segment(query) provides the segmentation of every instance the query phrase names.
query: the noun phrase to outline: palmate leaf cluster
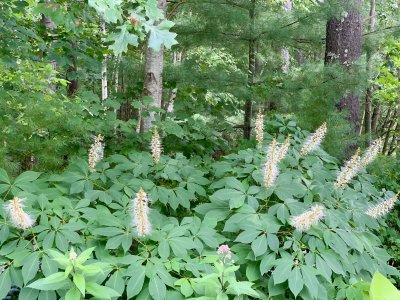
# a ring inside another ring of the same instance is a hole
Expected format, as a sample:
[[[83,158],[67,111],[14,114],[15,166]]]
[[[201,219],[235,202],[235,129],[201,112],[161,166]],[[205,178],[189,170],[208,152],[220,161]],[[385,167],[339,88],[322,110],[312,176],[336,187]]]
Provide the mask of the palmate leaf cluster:
[[[390,257],[383,248],[380,239],[375,233],[384,222],[365,215],[365,210],[385,196],[373,186],[373,177],[363,172],[343,189],[335,189],[334,184],[339,167],[336,159],[320,149],[305,157],[300,157],[299,152],[306,134],[292,122],[275,131],[290,132],[293,137],[289,153],[279,166],[281,173],[275,185],[269,189],[262,187],[262,167],[265,155],[264,150],[249,149],[228,155],[216,162],[190,160],[178,153],[174,157],[162,156],[159,163],[155,165],[149,152],[132,152],[126,155],[113,154],[97,164],[96,172],[90,173],[86,160],[80,158],[61,174],[43,174],[31,171],[23,173],[13,180],[4,170],[0,170],[0,191],[2,204],[15,196],[25,199],[25,208],[36,218],[36,225],[25,231],[14,229],[1,204],[0,233],[0,298],[4,297],[12,284],[21,287],[21,294],[32,299],[80,299],[84,293],[89,297],[108,299],[149,299],[243,299],[339,299],[362,299],[363,288],[353,284],[358,281],[370,280],[376,271],[386,275],[398,275],[398,271],[386,264]],[[150,199],[150,220],[154,231],[146,238],[138,238],[132,224],[132,200],[141,187],[146,191]],[[315,202],[326,206],[326,215],[323,221],[304,233],[297,232],[289,225],[290,217],[308,210]],[[231,266],[224,269],[215,250],[221,243],[231,246],[234,261]],[[286,134],[277,134],[278,141],[283,142]],[[220,284],[221,274],[225,274],[224,287]],[[272,137],[266,133],[268,145]]]

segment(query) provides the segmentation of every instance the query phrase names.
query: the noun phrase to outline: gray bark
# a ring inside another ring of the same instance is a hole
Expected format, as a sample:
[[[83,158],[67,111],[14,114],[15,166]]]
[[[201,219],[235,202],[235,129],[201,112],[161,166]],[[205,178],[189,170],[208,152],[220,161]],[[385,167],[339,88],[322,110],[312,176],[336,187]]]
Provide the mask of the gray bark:
[[[108,55],[104,54],[102,64],[101,76],[102,80],[102,89],[101,100],[103,101],[108,98],[108,83],[107,78],[108,74],[107,67],[107,56]],[[104,20],[101,20],[100,26],[101,28],[101,32],[103,36],[104,38],[106,34],[106,26]]]
[[[145,117],[142,117],[142,121],[143,125],[140,131],[142,132],[150,130],[154,121],[156,116],[155,112],[151,111],[151,107],[161,108],[162,102],[163,84],[163,80],[162,76],[164,64],[164,46],[162,45],[158,52],[154,50],[147,46],[146,52],[145,73],[143,96],[150,96],[153,100],[149,107],[149,115]],[[163,10],[165,16],[167,7],[168,4],[166,0],[158,0],[158,4],[159,8]]]
[[[289,72],[290,64],[290,56],[289,49],[285,47],[281,49],[281,53],[284,63],[282,66],[282,72],[286,74]],[[292,1],[290,0],[285,0],[283,4],[283,7],[286,13],[289,13],[292,9]]]
[[[254,84],[255,73],[256,63],[256,40],[254,39],[255,27],[255,8],[256,2],[255,0],[251,0],[251,6],[249,10],[250,30],[250,34],[251,36],[249,40],[249,50],[248,57],[249,55],[248,70],[248,84],[251,94],[251,96],[246,100],[244,108],[244,114],[243,133],[245,139],[250,139],[251,135],[251,129],[252,107],[252,88]]]
[[[327,24],[326,39],[325,64],[333,63],[339,63],[346,68],[350,68],[353,63],[360,57],[361,53],[362,22],[361,9],[362,0],[353,0],[352,5],[341,19],[334,17],[328,20]],[[349,112],[348,119],[352,125],[354,133],[358,134],[360,127],[360,119],[359,115],[360,105],[359,96],[350,92],[341,99],[337,105],[337,109],[340,111],[346,110]]]
[[[369,145],[371,140],[372,120],[371,108],[373,91],[373,86],[369,85],[367,89],[366,94],[365,103],[364,126],[364,131],[366,135],[366,144]],[[376,22],[376,5],[375,0],[370,0],[370,10],[369,17],[368,32],[372,32],[374,30]],[[367,72],[369,73],[371,69],[372,59],[372,51],[368,49],[367,54]]]

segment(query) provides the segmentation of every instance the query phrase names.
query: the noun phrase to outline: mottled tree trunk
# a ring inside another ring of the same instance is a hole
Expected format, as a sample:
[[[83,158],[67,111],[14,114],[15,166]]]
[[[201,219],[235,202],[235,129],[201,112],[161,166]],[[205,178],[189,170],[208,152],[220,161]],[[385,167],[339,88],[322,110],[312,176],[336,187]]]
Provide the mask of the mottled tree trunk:
[[[108,98],[108,83],[107,76],[108,78],[107,63],[107,55],[105,54],[103,55],[102,66],[101,74],[102,82],[102,87],[101,100],[103,101]],[[102,20],[100,21],[101,33],[103,37],[103,41],[106,34],[106,26],[104,20]]]
[[[327,21],[326,40],[325,65],[333,62],[342,64],[346,68],[350,68],[355,61],[360,57],[361,53],[362,20],[361,11],[360,12],[362,0],[353,0],[352,5],[347,11],[345,15],[340,19],[333,17]],[[359,96],[350,92],[347,95],[343,96],[337,105],[337,109],[340,111],[346,110],[349,112],[348,119],[352,125],[353,131],[357,134],[360,128],[360,120],[359,115],[360,105]]]
[[[289,49],[285,47],[281,49],[282,58],[283,58],[282,72],[286,74],[289,72],[290,64],[290,56]],[[292,1],[290,0],[285,0],[283,4],[283,7],[286,13],[289,13],[292,9]]]
[[[49,36],[53,33],[51,33],[55,28],[56,30],[56,26],[55,23],[50,19],[52,18],[46,17],[46,16],[42,14],[41,17],[41,22],[44,26],[46,29],[45,34]],[[54,71],[55,70],[57,69],[57,62],[54,60],[50,62],[50,63]],[[56,85],[52,83],[49,86],[51,91],[54,93],[56,90]]]
[[[164,47],[162,44],[160,48],[157,52],[149,47],[148,46],[146,50],[145,73],[144,86],[143,95],[151,97],[153,99],[151,104],[149,106],[149,113],[147,117],[142,117],[142,121],[141,132],[147,131],[151,129],[152,125],[155,120],[155,112],[151,111],[151,107],[161,108],[162,104],[163,82],[162,76],[164,64]],[[168,4],[166,0],[158,0],[158,7],[163,10],[165,16],[167,7]]]
[[[254,82],[255,75],[256,59],[256,41],[254,37],[255,27],[255,6],[256,2],[255,0],[251,0],[251,6],[249,10],[250,28],[249,50],[248,57],[249,55],[248,70],[248,86],[251,94],[245,103],[244,108],[244,114],[243,133],[245,139],[250,139],[251,135],[251,126],[253,93],[252,90]]]
[[[77,75],[77,60],[76,55],[72,54],[70,58],[73,64],[68,67],[67,72],[66,79],[68,80],[67,89],[67,93],[68,97],[73,97],[79,87],[79,83]],[[76,41],[75,40],[72,44],[72,49],[77,49],[78,45]],[[70,79],[71,75],[72,73],[72,79],[71,77]]]
[[[371,109],[372,105],[373,86],[369,85],[366,92],[365,104],[364,123],[364,131],[366,135],[366,145],[370,144],[371,138],[372,118]],[[370,0],[370,10],[368,28],[369,33],[374,30],[376,21],[376,5],[375,0]],[[367,51],[367,72],[369,73],[371,69],[372,60],[372,52],[369,48]]]

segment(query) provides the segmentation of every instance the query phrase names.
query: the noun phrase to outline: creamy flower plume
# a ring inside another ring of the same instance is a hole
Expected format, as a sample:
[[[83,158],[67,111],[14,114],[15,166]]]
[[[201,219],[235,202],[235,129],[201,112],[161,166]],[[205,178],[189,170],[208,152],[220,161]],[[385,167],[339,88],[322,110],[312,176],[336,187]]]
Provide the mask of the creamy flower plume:
[[[278,162],[285,158],[286,155],[289,149],[290,145],[291,135],[288,135],[284,143],[279,147],[277,153],[278,151]]]
[[[153,159],[155,163],[159,163],[162,150],[160,138],[158,131],[156,127],[154,127],[153,132],[153,134],[151,142],[151,151]]]
[[[365,213],[370,216],[374,218],[377,218],[385,215],[391,211],[394,207],[397,200],[397,195],[395,195],[386,200],[382,201],[378,204],[369,208]]]
[[[297,230],[301,232],[309,230],[311,226],[315,225],[323,218],[325,214],[324,210],[325,208],[321,205],[315,205],[309,210],[297,216],[293,216],[290,220],[290,224]]]
[[[273,139],[268,149],[266,158],[263,170],[263,174],[264,186],[268,188],[272,187],[278,176],[279,172],[278,164],[286,155],[288,151],[290,144],[290,134],[282,145],[278,145],[276,139]]]
[[[262,148],[263,139],[264,133],[264,116],[262,113],[261,109],[260,109],[257,115],[255,125],[256,136],[257,144],[258,148]]]
[[[98,162],[103,159],[104,153],[103,136],[99,134],[95,138],[94,142],[91,146],[89,153],[89,168],[90,172],[94,172],[95,171],[95,167]]]
[[[356,176],[360,168],[361,159],[359,155],[360,149],[358,149],[354,155],[345,163],[344,167],[341,168],[341,170],[338,175],[335,185],[336,188],[340,187],[343,188],[346,184],[350,182],[353,177]]]
[[[24,199],[21,199],[17,197],[15,197],[7,203],[4,208],[8,214],[9,217],[12,225],[17,228],[25,230],[33,226],[35,222],[31,215],[25,212],[23,209],[25,207],[23,203]]]
[[[136,195],[135,199],[133,199],[133,223],[136,228],[138,237],[143,237],[149,234],[150,234],[152,227],[151,229],[151,224],[149,220],[149,216],[148,199],[147,195],[142,188],[141,188],[137,194]]]
[[[268,188],[272,186],[274,183],[279,173],[279,170],[277,166],[278,160],[278,148],[276,139],[273,139],[272,143],[271,144],[268,149],[266,160],[263,171],[264,182],[264,186]]]
[[[375,140],[366,151],[362,157],[360,163],[360,169],[362,169],[366,167],[369,163],[371,163],[382,149],[383,147],[383,141],[380,137],[379,139]]]
[[[300,152],[300,156],[304,156],[316,149],[322,142],[327,132],[327,127],[326,123],[323,123],[313,134],[308,137],[303,146]]]

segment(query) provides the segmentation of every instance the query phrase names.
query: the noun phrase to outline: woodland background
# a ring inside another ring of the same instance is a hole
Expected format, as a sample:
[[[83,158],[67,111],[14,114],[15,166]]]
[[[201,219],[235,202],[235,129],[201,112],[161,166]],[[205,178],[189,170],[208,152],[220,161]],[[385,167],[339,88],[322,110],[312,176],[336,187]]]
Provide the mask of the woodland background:
[[[217,178],[234,177],[240,181],[239,189],[247,189],[256,178],[236,169],[242,160],[250,165],[250,156],[255,156],[254,166],[262,160],[262,152],[248,152],[256,147],[254,125],[257,112],[265,116],[266,146],[274,136],[281,141],[290,133],[298,143],[323,123],[327,122],[328,132],[323,144],[324,179],[331,181],[333,172],[360,147],[363,152],[377,137],[383,140],[382,152],[368,168],[364,183],[354,184],[354,191],[368,196],[400,190],[400,4],[397,0],[336,0],[135,0],[45,0],[0,0],[0,165],[4,173],[0,176],[2,201],[27,193],[38,208],[41,188],[56,189],[66,198],[74,205],[82,199],[91,199],[87,206],[95,207],[100,202],[120,197],[114,194],[100,196],[88,193],[100,185],[104,191],[111,189],[127,170],[143,181],[134,183],[126,195],[132,198],[141,186],[147,186],[159,213],[181,221],[179,209],[194,218],[193,210],[183,202],[189,201],[199,215],[207,215],[206,198],[224,185]],[[400,264],[400,213],[398,204],[387,218],[384,228],[373,226],[379,242],[392,258],[386,260],[395,270]],[[90,146],[98,133],[104,136],[106,162],[90,178],[88,169],[77,171],[87,157]],[[160,132],[165,160],[158,166],[151,166],[151,159],[147,155],[154,126]],[[151,185],[147,180],[174,191],[180,204],[158,199]],[[195,172],[196,186],[179,194],[176,190],[185,176],[178,172]],[[336,268],[344,279],[335,281],[336,291],[343,289],[345,297],[352,299],[346,292],[355,282],[349,277]],[[275,299],[297,296],[300,290],[289,282]],[[21,174],[38,174],[14,191],[12,181]],[[9,241],[17,237],[7,231],[7,236],[0,239],[0,251],[5,258]],[[125,255],[140,248],[140,243],[129,251],[122,243],[112,247]],[[256,283],[258,276],[243,270],[241,278]],[[172,293],[175,285],[161,276],[163,287]],[[306,193],[288,194],[304,204]],[[216,247],[225,240],[219,236],[206,245]],[[220,214],[212,230],[221,233]],[[399,287],[398,272],[387,273]],[[364,191],[365,181],[375,185],[374,190]],[[55,242],[57,249],[64,253],[69,248]],[[75,240],[82,250],[88,248],[86,242]],[[84,180],[67,174],[83,172]],[[254,288],[262,294],[263,286],[259,281]],[[154,284],[149,272],[144,284]],[[282,212],[281,222],[294,208]],[[19,242],[31,237],[18,235]],[[313,165],[299,167],[301,173]],[[280,239],[277,247],[283,247],[285,239]],[[236,181],[227,184],[226,188],[238,185]],[[38,268],[31,279],[40,277]],[[278,192],[276,199],[288,198]],[[127,169],[118,165],[124,162],[126,158]],[[298,168],[291,161],[286,167]],[[170,256],[163,249],[162,259]],[[302,297],[309,300],[304,288]],[[56,205],[48,193],[47,200]],[[257,269],[260,261],[253,257]],[[171,246],[175,256],[180,252]],[[21,288],[30,281],[24,279]],[[114,290],[125,292],[120,288],[113,286]],[[54,247],[52,243],[42,249]]]

